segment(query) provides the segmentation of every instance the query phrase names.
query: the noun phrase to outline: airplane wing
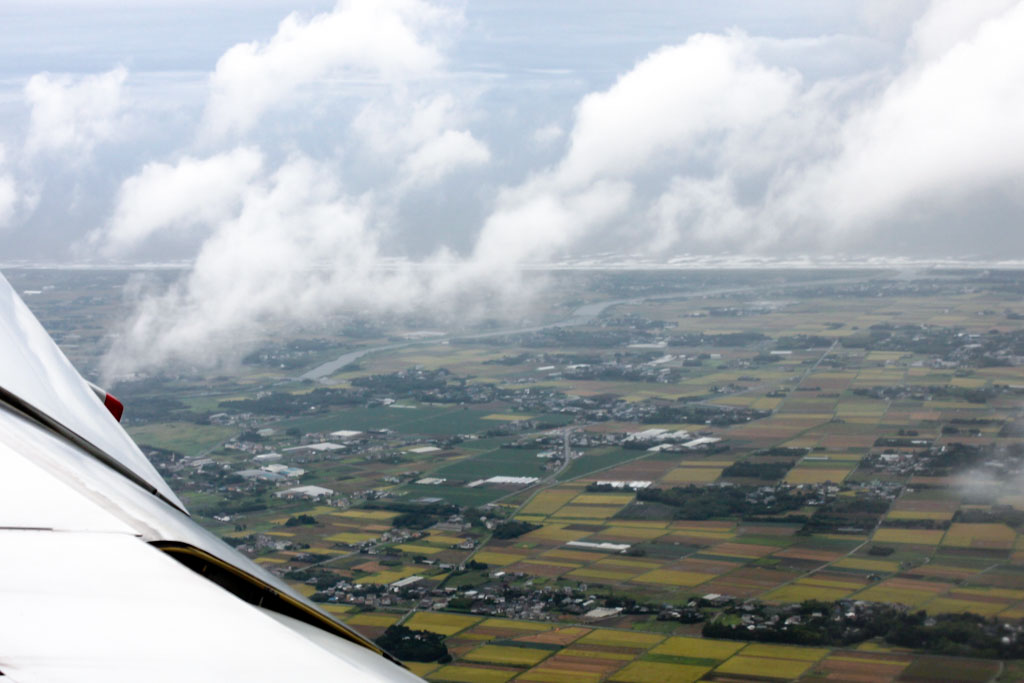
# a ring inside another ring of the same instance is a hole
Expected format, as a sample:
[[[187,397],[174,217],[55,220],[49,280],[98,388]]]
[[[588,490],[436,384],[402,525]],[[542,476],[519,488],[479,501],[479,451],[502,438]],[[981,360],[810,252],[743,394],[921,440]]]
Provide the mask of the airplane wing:
[[[17,683],[179,681],[421,681],[367,639],[341,623],[194,522],[183,505],[0,274],[0,678]]]

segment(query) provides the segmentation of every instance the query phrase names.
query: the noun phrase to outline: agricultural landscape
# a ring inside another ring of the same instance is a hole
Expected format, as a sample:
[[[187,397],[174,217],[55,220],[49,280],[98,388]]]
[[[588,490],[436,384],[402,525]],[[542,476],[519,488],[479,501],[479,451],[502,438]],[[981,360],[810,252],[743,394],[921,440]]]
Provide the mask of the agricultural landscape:
[[[287,329],[247,350],[236,365],[211,371],[189,368],[136,377],[109,388],[127,404],[124,424],[198,521],[341,620],[369,637],[385,639],[412,670],[431,681],[628,683],[757,680],[852,681],[1011,681],[1024,677],[1024,273],[999,270],[770,270],[538,272],[543,288],[528,319],[450,320],[425,313],[374,320],[357,314],[313,328]],[[125,271],[10,270],[4,273],[76,365],[93,379],[124,305]]]

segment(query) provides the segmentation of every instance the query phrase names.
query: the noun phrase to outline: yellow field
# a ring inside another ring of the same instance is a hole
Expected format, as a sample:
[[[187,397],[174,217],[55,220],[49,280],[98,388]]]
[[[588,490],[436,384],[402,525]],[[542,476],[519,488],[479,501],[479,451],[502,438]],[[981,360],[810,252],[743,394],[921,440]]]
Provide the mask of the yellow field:
[[[463,542],[465,539],[457,537],[444,535],[432,535],[420,540],[420,542],[446,545],[457,545]]]
[[[342,532],[326,537],[325,540],[332,542],[352,545],[377,539],[380,534],[351,532]]]
[[[688,637],[671,637],[650,651],[653,654],[725,660],[747,645],[743,642],[725,641]]]
[[[348,625],[360,626],[387,627],[397,622],[401,615],[396,614],[365,612],[353,616],[345,620]]]
[[[542,514],[547,515],[552,514],[575,497],[579,493],[576,491],[568,490],[547,490],[537,493],[531,501],[523,508],[522,512],[526,514]]]
[[[552,653],[552,650],[510,646],[483,645],[462,656],[463,660],[504,665],[528,667],[536,664]]]
[[[442,552],[445,549],[431,546],[411,544],[400,544],[393,547],[405,552],[412,554],[419,554],[430,555]]]
[[[609,505],[623,505],[632,501],[635,495],[631,493],[585,493],[579,495],[572,500],[572,504],[585,504],[598,505],[602,504]]]
[[[664,584],[682,586],[694,586],[703,583],[716,577],[716,575],[707,573],[691,572],[672,570],[654,570],[634,578],[633,582]]]
[[[796,660],[778,659],[736,655],[714,669],[716,673],[732,674],[746,676],[769,677],[783,679],[794,679],[800,676],[812,666],[812,662]]]
[[[481,551],[474,556],[475,560],[491,565],[497,565],[502,566],[510,564],[526,558],[522,555],[496,552],[492,551]]]
[[[874,534],[873,541],[878,542],[905,543],[925,545],[937,545],[942,539],[945,532],[941,530],[899,529],[891,528],[880,528]]]
[[[556,517],[586,519],[606,519],[612,517],[622,509],[622,506],[589,506],[569,504],[564,506],[557,511]]]
[[[903,510],[893,510],[887,516],[888,519],[919,519],[940,520],[942,521],[952,519],[954,511],[925,511]]]
[[[618,631],[603,629],[596,629],[576,642],[593,645],[632,647],[641,647],[646,648],[654,645],[663,640],[664,636],[657,634],[632,631]]]
[[[389,520],[401,514],[397,512],[385,510],[352,509],[341,512],[331,513],[336,516],[378,520]]]
[[[832,564],[833,566],[854,569],[858,569],[875,572],[895,572],[899,570],[899,563],[894,561],[874,560],[855,558],[844,558]]]
[[[525,414],[496,414],[498,413],[485,416],[481,418],[486,420],[509,421],[521,421],[531,419],[533,416]]]
[[[635,576],[635,572],[593,569],[589,568],[581,568],[570,571],[566,575],[577,579],[594,580],[625,581],[630,579]]]
[[[953,523],[947,531],[941,545],[959,547],[997,548],[1007,549],[1012,547],[1016,536],[1015,531],[1004,524],[985,524]]]
[[[661,683],[691,683],[698,680],[709,671],[711,667],[690,665],[640,661],[635,661],[611,676],[609,680],[627,683],[650,683],[654,681]]]
[[[438,667],[437,662],[404,662],[405,666],[416,675],[423,677]]]
[[[442,667],[431,675],[432,679],[465,683],[504,683],[519,672],[515,670],[507,670],[493,669],[456,664]]]
[[[796,484],[815,484],[827,482],[832,482],[837,483],[842,482],[851,470],[847,469],[803,468],[798,467],[789,471],[785,478],[785,483]]]
[[[447,613],[417,612],[402,625],[415,630],[425,630],[447,636],[452,635],[481,621],[480,617]]]
[[[516,681],[528,681],[534,683],[563,683],[567,680],[567,675],[565,671],[560,669],[546,668],[542,666],[530,670],[520,675]],[[593,673],[574,671],[571,675],[572,683],[597,683],[601,680],[602,675],[598,673]]]
[[[708,483],[713,482],[718,479],[724,468],[722,467],[680,467],[670,471],[659,480],[665,484],[685,483]]]
[[[756,410],[773,410],[781,403],[781,399],[777,398],[762,397],[764,398],[759,398],[752,403],[750,407]]]
[[[315,586],[303,583],[299,584],[290,583],[289,585],[297,592],[305,597],[309,597],[314,594],[316,590]]]
[[[324,603],[319,606],[329,613],[337,616],[344,615],[350,612],[354,609],[355,605],[342,604]]]

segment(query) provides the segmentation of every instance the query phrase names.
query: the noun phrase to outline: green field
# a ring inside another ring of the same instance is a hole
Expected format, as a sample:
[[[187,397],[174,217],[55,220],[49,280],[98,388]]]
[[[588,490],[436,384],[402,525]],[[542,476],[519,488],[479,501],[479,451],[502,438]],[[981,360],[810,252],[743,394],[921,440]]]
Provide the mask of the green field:
[[[182,422],[170,422],[128,427],[127,431],[137,443],[176,451],[188,456],[196,455],[216,447],[226,440],[238,434],[239,430],[235,427],[210,425],[200,425]]]

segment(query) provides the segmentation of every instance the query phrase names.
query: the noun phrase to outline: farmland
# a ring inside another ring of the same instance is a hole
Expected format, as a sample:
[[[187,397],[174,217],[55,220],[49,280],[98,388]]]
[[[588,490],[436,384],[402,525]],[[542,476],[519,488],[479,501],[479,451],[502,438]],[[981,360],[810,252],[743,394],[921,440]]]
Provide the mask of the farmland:
[[[838,609],[862,601],[949,619],[968,614],[1016,628],[1024,616],[1024,425],[1018,414],[1024,394],[1024,311],[1018,302],[1024,279],[1012,272],[920,273],[908,280],[879,272],[778,274],[754,273],[564,274],[560,298],[535,312],[533,323],[505,333],[467,327],[393,348],[389,341],[412,330],[413,321],[392,320],[376,337],[351,337],[326,327],[315,342],[287,329],[262,356],[322,363],[335,350],[388,347],[316,380],[301,380],[285,363],[246,362],[229,374],[156,376],[113,388],[127,402],[126,427],[201,523],[338,617],[373,638],[396,624],[443,635],[453,661],[414,664],[416,672],[436,681],[688,681],[725,679],[964,680],[968,670],[988,672],[998,652],[956,652],[981,657],[940,658],[946,644],[895,645],[893,631],[822,647],[701,637],[707,626],[789,638],[814,610]],[[55,325],[66,301],[53,293],[30,301],[45,324]],[[576,306],[603,300],[619,301],[590,319],[553,327]],[[76,344],[68,352],[89,373],[100,351]],[[46,271],[25,272],[20,286],[43,291]],[[89,314],[113,317],[117,305],[110,297]],[[113,288],[82,281],[98,302]]]

